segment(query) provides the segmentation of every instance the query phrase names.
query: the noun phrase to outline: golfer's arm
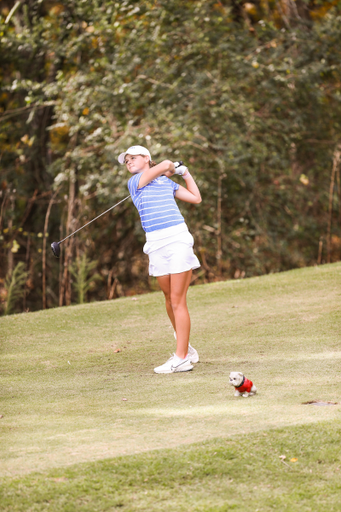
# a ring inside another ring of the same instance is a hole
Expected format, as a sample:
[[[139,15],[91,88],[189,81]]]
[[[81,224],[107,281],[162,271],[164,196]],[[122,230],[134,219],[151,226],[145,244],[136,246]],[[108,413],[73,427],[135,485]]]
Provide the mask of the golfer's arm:
[[[189,203],[197,204],[201,203],[202,200],[200,192],[192,176],[188,176],[186,180],[185,180],[187,188],[180,185],[178,190],[176,191],[175,196],[176,198]]]
[[[161,175],[166,174],[168,177],[173,175],[175,170],[174,163],[169,160],[165,160],[153,167],[143,172],[139,181],[139,189],[145,186],[153,180]]]

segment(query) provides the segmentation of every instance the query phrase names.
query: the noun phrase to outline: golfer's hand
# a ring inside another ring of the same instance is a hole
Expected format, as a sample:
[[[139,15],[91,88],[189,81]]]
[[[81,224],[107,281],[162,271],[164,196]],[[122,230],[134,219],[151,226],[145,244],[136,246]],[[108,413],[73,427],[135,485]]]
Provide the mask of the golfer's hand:
[[[188,172],[188,168],[184,165],[182,161],[178,162],[174,162],[175,172],[175,174],[180,175],[182,176]]]

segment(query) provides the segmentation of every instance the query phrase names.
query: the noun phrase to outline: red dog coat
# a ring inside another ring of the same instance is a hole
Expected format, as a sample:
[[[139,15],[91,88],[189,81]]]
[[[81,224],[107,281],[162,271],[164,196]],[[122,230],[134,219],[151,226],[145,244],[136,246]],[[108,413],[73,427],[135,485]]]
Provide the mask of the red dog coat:
[[[243,381],[241,385],[234,388],[237,390],[241,393],[248,392],[249,394],[254,383],[243,376]]]

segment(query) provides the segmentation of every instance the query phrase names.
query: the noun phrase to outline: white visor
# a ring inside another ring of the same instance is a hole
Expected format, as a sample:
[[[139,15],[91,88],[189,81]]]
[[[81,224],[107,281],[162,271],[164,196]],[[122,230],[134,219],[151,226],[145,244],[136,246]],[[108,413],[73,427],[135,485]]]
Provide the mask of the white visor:
[[[142,146],[138,145],[134,146],[132,146],[127,149],[126,152],[122,153],[119,155],[118,160],[120,164],[124,164],[125,162],[125,157],[127,154],[132,155],[140,155],[149,156],[149,157],[151,161],[151,155],[148,149]]]

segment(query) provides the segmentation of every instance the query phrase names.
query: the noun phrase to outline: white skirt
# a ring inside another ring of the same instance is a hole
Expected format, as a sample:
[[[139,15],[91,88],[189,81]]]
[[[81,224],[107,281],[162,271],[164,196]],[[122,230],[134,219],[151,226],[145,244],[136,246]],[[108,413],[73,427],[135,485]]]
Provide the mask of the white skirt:
[[[180,273],[195,269],[200,267],[200,263],[193,251],[194,240],[188,229],[186,223],[148,233],[146,233],[147,241],[143,249],[144,253],[149,256],[149,275],[156,277],[161,276]]]

